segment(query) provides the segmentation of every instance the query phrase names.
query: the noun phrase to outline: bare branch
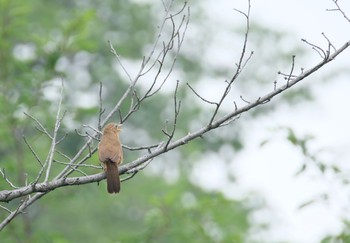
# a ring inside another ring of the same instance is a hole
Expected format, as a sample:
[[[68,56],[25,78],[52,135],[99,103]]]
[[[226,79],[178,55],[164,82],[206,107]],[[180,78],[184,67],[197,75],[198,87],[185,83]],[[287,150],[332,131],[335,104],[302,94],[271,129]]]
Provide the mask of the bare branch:
[[[75,166],[73,166],[75,167],[71,166],[72,170],[81,174],[84,176],[87,176],[88,174],[78,168],[82,165],[80,164]],[[55,162],[59,164],[69,165],[69,163],[54,161]]]
[[[55,152],[67,159],[69,161],[72,159],[67,155],[60,151],[56,149],[56,151]]]
[[[68,134],[66,133],[61,137],[63,138],[61,138],[56,141],[56,145],[60,143],[66,138]]]
[[[133,175],[128,178],[126,179],[129,179],[133,177],[138,172],[141,170],[142,170],[148,166],[153,159],[152,157],[151,159],[150,159],[139,165],[138,166],[126,171],[125,173],[129,174],[132,173],[132,174]],[[163,145],[164,143],[162,142],[158,144],[156,149],[160,149]],[[148,149],[148,154],[151,154],[152,153],[151,148]]]
[[[113,109],[109,112],[105,118],[101,123],[101,126],[104,126],[111,117],[119,110],[122,103],[126,100],[128,96],[134,92],[135,88],[135,86],[138,82],[144,73],[146,65],[150,64],[152,58],[153,58],[154,55],[157,47],[162,35],[163,30],[170,14],[170,10],[173,2],[173,0],[171,0],[165,9],[165,15],[159,29],[156,40],[155,40],[150,52],[148,56],[144,57],[139,70],[135,77],[130,83],[129,87],[127,89],[118,101]],[[122,122],[123,122],[132,114],[134,109],[130,110],[127,115],[123,118]],[[154,63],[158,63],[158,57],[162,57],[164,50],[159,52],[158,56],[154,62]],[[171,44],[173,36],[169,38],[168,44],[170,42]],[[171,45],[169,44],[167,49],[165,50],[170,50]],[[141,104],[136,104],[137,107]],[[140,102],[143,100],[141,97]],[[151,64],[151,66],[154,65],[156,64]],[[148,96],[143,96],[146,97]]]
[[[45,167],[44,166],[40,159],[34,150],[31,146],[27,141],[25,137],[23,135],[23,139],[26,144],[30,150],[31,152],[34,156],[41,166],[41,167]]]
[[[189,83],[186,83],[186,84],[191,90],[195,95],[203,101],[209,104],[218,106],[219,104],[215,102],[210,101],[204,98],[195,91]]]
[[[335,46],[331,43],[330,39],[323,33],[321,33],[326,40],[327,40],[328,44],[328,52],[330,53],[331,52],[330,49],[332,46],[333,52],[337,50],[336,49]]]
[[[103,87],[102,82],[98,83],[100,84],[99,93],[99,110],[98,125],[98,130],[100,131],[102,130],[101,119],[102,115],[104,112],[103,106],[102,95],[102,89]],[[98,132],[98,137],[99,139],[100,135]]]
[[[25,112],[23,112],[25,115],[35,121],[39,127],[36,126],[36,129],[41,132],[45,134],[51,139],[52,139],[52,136],[50,134],[41,123],[38,119],[35,118],[31,115]]]
[[[128,180],[134,177],[139,171],[135,171],[131,173],[127,173],[132,175],[129,176],[121,179],[121,182]]]
[[[164,146],[165,151],[166,149],[173,137],[174,136],[177,124],[177,119],[180,111],[181,105],[181,101],[178,102],[177,99],[177,94],[179,83],[178,79],[177,81],[173,98],[174,100],[174,114],[173,125],[171,133],[167,133],[168,139]]]
[[[0,204],[0,208],[1,208],[9,213],[12,213],[12,211],[5,207],[1,205]]]
[[[78,164],[80,165],[76,165],[76,167],[85,167],[97,169],[101,170],[102,168],[102,166],[98,166],[89,164]],[[59,164],[68,165],[70,165],[70,163],[60,161],[56,160],[52,161]],[[84,172],[83,174],[85,174]]]
[[[277,80],[276,80],[272,83],[274,83],[274,90],[276,90],[277,86]]]
[[[0,173],[5,180],[11,187],[16,189],[20,187],[15,186],[8,178],[7,179],[6,173],[4,168],[2,168],[1,170],[0,168]]]
[[[128,150],[132,151],[143,150],[147,150],[158,147],[159,146],[159,142],[158,144],[149,145],[145,146],[134,147],[130,147],[126,145],[123,145],[122,147]]]
[[[0,202],[6,202],[10,201],[15,198],[22,197],[28,195],[32,193],[39,192],[43,193],[48,192],[60,187],[65,186],[80,185],[100,181],[105,178],[105,173],[103,172],[98,174],[90,175],[79,177],[63,178],[47,182],[33,184],[13,190],[6,190],[0,191]],[[125,173],[125,169],[121,169],[121,172]]]
[[[314,50],[319,54],[322,59],[326,59],[327,57],[327,55],[325,51],[320,47],[307,41],[306,39],[301,39],[302,41],[311,46],[313,50]]]
[[[115,49],[114,48],[111,42],[108,39],[108,43],[110,47],[111,52],[113,53],[117,60],[119,64],[122,68],[124,72],[127,76],[130,82],[132,83],[133,81],[130,74],[129,73],[126,69],[121,60],[119,55]]]
[[[287,84],[288,86],[291,79],[292,74],[293,74],[295,62],[295,55],[293,55],[292,58],[292,65],[290,73],[287,79]]]
[[[162,41],[162,49],[161,49],[153,62],[151,62],[151,56],[155,55],[156,45],[154,45],[148,58],[143,63],[142,67],[139,73],[134,80],[138,80],[142,76],[147,74],[157,66],[157,70],[152,79],[152,82],[146,91],[142,96],[138,97],[135,90],[132,91],[132,105],[129,109],[128,113],[123,117],[122,122],[128,119],[132,114],[138,110],[142,102],[158,93],[166,82],[172,72],[184,40],[185,33],[186,33],[189,22],[190,14],[190,10],[191,9],[187,8],[188,14],[183,16],[179,24],[176,28],[174,16],[180,15],[178,11],[176,15],[172,15],[167,9],[168,14],[162,25],[164,27],[166,20],[171,21],[172,30],[170,36],[167,41]],[[169,56],[169,52],[173,50],[175,39],[177,44],[175,49],[173,58],[170,61],[170,66],[165,72],[165,76],[160,81],[161,74],[164,74],[164,66],[167,60],[167,56]],[[156,41],[157,44],[160,40],[160,34]],[[182,9],[185,10],[186,2]]]
[[[248,41],[248,35],[250,27],[250,22],[249,17],[250,19],[250,13],[251,5],[250,0],[248,0],[248,6],[247,13],[245,13],[239,10],[235,9],[235,11],[236,11],[244,16],[246,20],[246,30],[245,34],[241,53],[238,64],[236,64],[236,70],[230,81],[227,82],[227,85],[222,95],[214,112],[209,121],[208,125],[211,126],[219,111],[220,107],[230,91],[231,87],[233,83],[238,77],[253,54],[253,52],[251,52],[247,59],[245,59],[246,53],[246,49]]]
[[[65,113],[60,118],[61,112],[61,107],[63,96],[63,91],[64,87],[63,80],[62,81],[60,96],[60,99],[58,105],[56,116],[56,120],[53,135],[51,145],[49,152],[48,157],[44,165],[44,166],[47,164],[45,179],[44,181],[47,182],[49,179],[49,175],[50,175],[53,158],[55,151],[55,150],[57,143],[56,141],[57,135],[60,125]]]
[[[147,161],[142,164],[127,171],[126,170],[126,174],[132,174],[132,176],[131,177],[126,179],[126,180],[131,178],[137,173],[147,167],[153,159],[151,159]]]
[[[91,127],[93,126],[83,124],[83,127],[86,127],[91,129],[92,130],[96,133],[100,135],[102,135],[102,132],[101,131],[96,129],[97,128]]]
[[[237,115],[236,117],[232,117],[232,118],[226,121],[221,124],[220,124],[219,128],[220,127],[226,126],[237,120],[241,117],[241,114]]]
[[[339,11],[348,22],[350,22],[350,18],[347,16],[338,3],[338,0],[332,0],[336,6],[338,8],[331,9],[327,9],[327,11]]]
[[[183,145],[194,139],[200,137],[207,132],[216,128],[224,124],[231,119],[238,116],[243,113],[253,108],[266,103],[270,101],[274,97],[286,90],[290,88],[299,82],[312,74],[332,60],[350,46],[350,41],[348,41],[328,58],[327,60],[323,60],[311,68],[305,71],[289,82],[289,85],[286,84],[281,86],[272,92],[267,94],[254,102],[250,103],[243,107],[236,109],[232,112],[227,114],[208,125],[173,142],[168,145],[164,151],[163,147],[158,149],[157,149],[151,153],[143,156],[134,161],[127,164],[123,166],[123,169],[129,170],[145,162],[152,158],[159,156],[159,155],[175,148]]]
[[[142,69],[143,69],[145,65],[147,65],[153,56],[160,40],[161,35],[162,37],[163,30],[164,28],[169,15],[170,15],[170,10],[174,1],[175,0],[170,0],[168,5],[166,6],[164,2],[162,0],[163,4],[165,13],[165,15],[161,24],[159,28],[159,29],[156,40],[155,40],[152,48],[151,49],[150,53],[147,58],[145,58],[143,62]],[[142,73],[141,71],[140,74]]]
[[[250,102],[245,99],[244,99],[242,95],[240,95],[240,99],[244,102],[248,104],[251,104],[251,102]]]

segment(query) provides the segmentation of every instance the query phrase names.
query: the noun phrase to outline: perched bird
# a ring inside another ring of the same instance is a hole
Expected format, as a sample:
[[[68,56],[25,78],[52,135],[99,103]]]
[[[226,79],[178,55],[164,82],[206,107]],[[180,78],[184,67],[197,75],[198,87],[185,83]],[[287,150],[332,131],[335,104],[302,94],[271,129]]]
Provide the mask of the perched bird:
[[[119,134],[121,130],[121,124],[111,123],[108,123],[103,130],[103,134],[101,138],[100,142],[98,146],[98,152],[99,160],[101,161],[106,172],[107,182],[107,189],[108,193],[119,193],[120,189],[120,181],[119,176],[118,165],[122,163],[123,157],[123,153],[121,143],[119,139]]]

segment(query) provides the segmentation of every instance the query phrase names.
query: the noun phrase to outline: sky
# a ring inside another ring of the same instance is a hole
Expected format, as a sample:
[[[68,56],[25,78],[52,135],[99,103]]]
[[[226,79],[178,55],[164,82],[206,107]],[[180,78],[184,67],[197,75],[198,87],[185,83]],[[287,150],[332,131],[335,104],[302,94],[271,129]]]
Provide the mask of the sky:
[[[301,137],[311,135],[316,138],[310,142],[310,150],[327,163],[336,165],[349,172],[350,148],[349,130],[350,118],[348,107],[350,103],[349,88],[349,73],[337,77],[328,82],[318,83],[314,81],[329,74],[336,68],[348,66],[350,58],[350,50],[346,50],[343,54],[332,63],[314,75],[301,82],[308,82],[315,97],[315,101],[292,106],[280,105],[272,116],[259,118],[245,124],[245,150],[234,156],[234,162],[230,168],[237,178],[237,184],[226,189],[227,194],[233,193],[235,197],[250,192],[255,192],[263,197],[268,207],[252,216],[253,220],[262,222],[267,221],[272,225],[270,230],[254,236],[258,240],[269,240],[266,242],[279,242],[284,240],[288,242],[307,243],[318,242],[328,234],[337,234],[342,228],[341,218],[350,218],[350,209],[347,205],[350,191],[331,173],[320,174],[319,170],[310,165],[304,174],[299,176],[295,175],[305,159],[300,151],[286,141],[286,131],[275,127],[290,127]],[[303,38],[324,47],[327,43],[321,33],[325,33],[335,46],[339,47],[346,41],[350,40],[350,25],[339,12],[325,11],[335,7],[332,0],[301,0],[285,1],[271,0],[257,1],[251,0],[251,20],[256,21],[272,29],[284,31],[290,34],[289,41],[292,43],[299,42],[301,48],[309,49],[309,59],[305,66],[310,67],[320,61],[319,56],[299,40]],[[218,38],[212,38],[212,42],[209,56],[213,57],[213,53],[219,53],[212,62],[225,64],[232,61],[232,55],[227,54],[232,42],[230,33],[230,27],[243,19],[234,14],[234,8],[244,11],[247,5],[246,0],[230,1],[223,0],[215,1],[202,1],[203,7],[216,29]],[[306,207],[299,209],[302,204],[316,198],[320,198],[323,194],[328,194],[330,198],[327,202],[320,200]],[[350,16],[350,2],[342,0],[337,1]],[[227,188],[226,181],[213,183],[213,187]],[[213,177],[219,181],[222,177],[218,171]],[[259,146],[264,139],[270,139],[263,147]],[[216,169],[208,165],[210,170]],[[276,72],[276,68],[270,71]]]

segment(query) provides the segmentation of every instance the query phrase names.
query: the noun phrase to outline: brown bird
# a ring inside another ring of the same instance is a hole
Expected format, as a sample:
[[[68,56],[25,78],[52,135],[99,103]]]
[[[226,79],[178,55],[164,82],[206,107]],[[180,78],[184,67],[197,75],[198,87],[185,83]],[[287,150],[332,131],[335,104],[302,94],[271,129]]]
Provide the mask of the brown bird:
[[[103,166],[106,172],[107,182],[107,189],[108,193],[118,193],[120,190],[120,181],[119,176],[118,165],[122,163],[123,159],[123,153],[121,143],[119,139],[119,134],[121,130],[122,124],[110,123],[105,126],[103,130],[103,134],[101,138],[100,142],[98,146],[98,153],[99,159],[103,164]]]

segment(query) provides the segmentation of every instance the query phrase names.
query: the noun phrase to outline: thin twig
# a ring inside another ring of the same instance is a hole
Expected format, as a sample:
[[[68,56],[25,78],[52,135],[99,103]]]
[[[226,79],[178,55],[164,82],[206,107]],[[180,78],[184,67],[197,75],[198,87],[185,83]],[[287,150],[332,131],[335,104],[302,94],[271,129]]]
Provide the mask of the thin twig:
[[[249,100],[244,99],[242,95],[240,95],[240,99],[246,103],[249,104],[251,104],[251,102],[247,101]]]
[[[126,145],[122,145],[122,147],[128,150],[132,151],[143,150],[147,150],[158,147],[159,146],[159,142],[158,144],[148,145],[146,146],[132,147]]]
[[[167,133],[165,134],[169,137],[168,138],[164,146],[162,147],[166,150],[173,137],[174,136],[177,124],[178,114],[179,116],[181,105],[181,101],[177,101],[177,95],[179,83],[178,79],[177,81],[173,97],[174,103],[174,114],[173,125],[171,133]],[[164,130],[163,132],[165,133]]]
[[[61,138],[56,141],[56,145],[60,143],[66,138],[68,134],[66,132]]]
[[[133,79],[132,79],[130,74],[125,67],[122,62],[119,55],[113,46],[111,42],[111,41],[108,40],[108,43],[110,47],[111,52],[113,53],[117,60],[119,65],[120,65],[124,72],[127,76],[131,84],[133,81]]]
[[[251,4],[250,0],[248,0],[248,6],[247,13],[242,12],[241,10],[233,9],[244,16],[246,20],[246,32],[245,32],[243,44],[241,53],[238,64],[236,64],[236,70],[230,81],[228,81],[225,89],[210,119],[209,118],[208,126],[211,127],[213,122],[215,119],[217,115],[222,104],[229,93],[231,89],[231,87],[234,82],[238,77],[246,65],[247,63],[251,58],[253,54],[253,52],[251,52],[249,56],[245,60],[246,53],[246,49],[248,41],[248,36],[250,28],[250,16]]]
[[[1,208],[11,214],[12,212],[12,211],[5,207],[1,205],[0,206]]]
[[[62,79],[60,97],[59,101],[56,116],[56,120],[53,135],[51,145],[48,156],[47,161],[44,163],[48,165],[47,166],[46,173],[44,181],[47,182],[49,179],[49,177],[51,170],[53,158],[55,151],[56,146],[57,144],[56,140],[58,131],[60,127],[60,125],[65,113],[60,117],[61,113],[61,108],[63,97],[64,84]]]
[[[121,179],[121,182],[128,180],[134,177],[139,171],[135,171],[131,173],[127,172],[125,173],[130,174],[132,175],[129,176]]]
[[[287,80],[287,85],[289,85],[289,81],[291,80],[292,73],[293,75],[295,60],[295,55],[293,55],[292,58],[292,66],[290,71],[290,75],[289,73]]]
[[[209,104],[214,105],[219,105],[218,103],[211,101],[208,100],[204,98],[196,92],[192,86],[188,83],[186,83],[186,84],[195,95],[203,101]]]
[[[28,142],[25,137],[24,135],[23,138],[23,139],[26,144],[30,150],[32,154],[33,154],[35,158],[41,166],[41,167],[45,167],[44,166],[40,159],[34,150]]]
[[[72,159],[67,155],[57,149],[56,150],[55,152],[62,156],[69,161]]]
[[[148,166],[151,162],[154,159],[152,158],[148,160],[141,164],[136,167],[132,168],[131,169],[126,171],[125,173],[129,174],[131,173],[133,174],[130,178],[126,178],[128,179],[132,178],[136,173],[142,170]],[[157,145],[156,150],[159,149],[163,146],[164,142],[162,142]],[[148,149],[148,154],[151,154],[152,153],[151,148]]]
[[[350,18],[347,16],[338,3],[338,0],[332,0],[336,6],[338,8],[332,9],[327,9],[327,11],[339,11],[348,22],[350,22]]]
[[[186,33],[189,22],[190,15],[190,11],[188,7],[188,16],[184,15],[178,27],[175,27],[174,15],[172,15],[168,12],[167,12],[170,17],[166,19],[171,20],[172,29],[171,34],[168,40],[163,42],[162,50],[156,55],[156,59],[151,64],[151,58],[147,58],[143,63],[143,65],[138,75],[135,79],[136,81],[142,76],[148,73],[157,66],[157,70],[152,79],[152,82],[145,93],[142,96],[138,97],[135,90],[132,91],[133,96],[132,99],[132,106],[130,106],[128,113],[124,116],[122,120],[123,122],[129,118],[132,114],[138,110],[142,102],[158,93],[166,82],[170,76],[172,72],[184,40],[185,33]],[[177,45],[174,51],[174,57],[170,61],[171,63],[165,74],[161,80],[159,80],[161,75],[163,72],[163,68],[170,51],[173,49],[174,41],[177,37]],[[155,46],[153,46],[151,53],[149,57],[155,54]],[[157,44],[160,40],[160,34],[156,40]],[[163,26],[165,23],[163,21]],[[134,96],[136,100],[133,99]],[[146,69],[146,65],[148,66]]]
[[[78,164],[80,165],[76,165],[76,167],[87,167],[96,169],[100,169],[98,170],[102,169],[102,166],[98,166],[89,164]],[[70,165],[71,164],[67,162],[57,161],[59,160],[54,160],[55,163],[66,165]]]
[[[327,55],[325,51],[320,47],[307,41],[306,39],[301,39],[302,41],[311,46],[313,50],[314,50],[319,54],[322,59],[326,59]]]
[[[7,178],[6,173],[4,168],[2,168],[1,170],[0,168],[0,173],[5,180],[12,188],[16,189],[21,188],[16,186]]]
[[[103,106],[102,95],[102,91],[103,85],[102,87],[102,82],[98,83],[100,84],[99,93],[99,113],[98,122],[98,126],[97,126],[99,131],[103,130],[102,129],[101,120],[102,115],[104,112]],[[98,132],[98,137],[99,139],[100,135]]]
[[[332,47],[333,51],[337,51],[336,50],[335,46],[331,43],[330,39],[322,32],[323,33],[321,33],[323,37],[327,40],[329,47],[328,51],[330,52],[330,47]]]
[[[51,139],[52,139],[52,136],[51,135],[41,123],[38,119],[35,118],[31,115],[25,112],[23,112],[25,115],[35,121],[39,127],[36,127],[38,131],[39,131],[45,134]]]
[[[97,128],[91,127],[93,126],[83,124],[83,127],[85,127],[89,128],[94,131],[94,132],[99,134],[102,135],[102,132],[101,131],[96,129]]]

